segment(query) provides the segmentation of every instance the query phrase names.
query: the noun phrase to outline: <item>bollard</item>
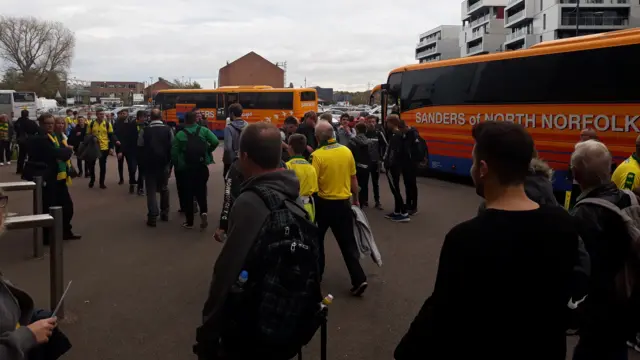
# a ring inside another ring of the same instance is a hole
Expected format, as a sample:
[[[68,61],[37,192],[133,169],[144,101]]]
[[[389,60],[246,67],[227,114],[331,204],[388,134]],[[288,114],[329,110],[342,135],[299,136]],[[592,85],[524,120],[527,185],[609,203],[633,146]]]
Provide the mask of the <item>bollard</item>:
[[[49,229],[50,243],[50,303],[52,312],[55,309],[61,299],[64,290],[63,279],[63,241],[62,216],[63,212],[62,207],[50,207],[50,214],[53,218],[53,226]],[[64,304],[61,304],[57,314],[59,318],[64,318]]]
[[[42,177],[35,177],[34,181],[36,185],[33,194],[33,215],[42,214],[43,208],[42,202],[43,200],[42,194],[43,190],[42,188],[43,184]],[[33,230],[33,234],[34,258],[40,258],[44,256],[43,238],[42,236],[43,232],[41,227],[35,227]]]

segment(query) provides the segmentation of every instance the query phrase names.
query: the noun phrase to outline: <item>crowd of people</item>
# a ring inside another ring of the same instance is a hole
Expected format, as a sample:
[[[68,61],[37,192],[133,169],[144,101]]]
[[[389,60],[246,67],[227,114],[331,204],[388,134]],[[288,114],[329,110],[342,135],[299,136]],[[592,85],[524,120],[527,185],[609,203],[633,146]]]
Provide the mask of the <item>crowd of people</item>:
[[[468,358],[479,356],[504,359],[565,359],[567,335],[577,333],[580,337],[574,352],[574,360],[626,360],[628,347],[640,350],[640,282],[636,283],[640,246],[640,184],[640,136],[636,143],[636,152],[612,171],[612,154],[596,134],[586,134],[576,146],[570,160],[571,176],[578,187],[575,206],[568,212],[554,199],[551,168],[538,156],[532,136],[520,125],[507,122],[485,122],[473,126],[472,176],[478,195],[484,199],[477,216],[450,229],[442,247],[435,286],[394,352],[395,360]],[[287,118],[280,129],[267,122],[249,124],[242,120],[242,107],[238,103],[230,106],[223,155],[225,185],[220,221],[214,237],[225,244],[217,260],[193,350],[200,359],[290,359],[310,340],[326,318],[331,299],[321,291],[325,260],[324,242],[327,229],[333,233],[350,276],[350,293],[361,297],[369,286],[360,258],[354,232],[352,207],[368,207],[370,179],[373,185],[374,207],[382,210],[379,189],[379,173],[386,173],[394,201],[394,210],[386,216],[395,222],[406,222],[417,213],[417,168],[424,155],[418,131],[404,123],[398,114],[390,114],[382,126],[373,115],[349,122],[346,116],[335,126],[329,114],[306,113],[300,122],[294,117]],[[181,211],[185,212],[184,228],[192,228],[199,210],[201,228],[208,227],[207,181],[218,139],[202,124],[202,112],[193,108],[175,129],[163,122],[159,109],[151,110],[148,121],[141,112],[132,120],[122,111],[112,125],[98,109],[95,120],[70,122],[47,115],[40,116],[38,129],[17,121],[14,127],[20,151],[25,151],[26,163],[18,169],[26,179],[43,176],[45,204],[63,206],[64,239],[79,239],[72,231],[73,204],[68,189],[72,178],[83,175],[71,165],[72,153],[79,155],[77,165],[94,186],[96,161],[100,167],[99,186],[105,190],[106,162],[111,152],[128,164],[130,193],[147,195],[147,224],[153,227],[169,218],[169,176],[174,172]],[[56,321],[40,323],[44,336],[51,336]],[[18,312],[14,320],[22,326],[34,323]],[[401,176],[407,191],[404,198],[399,188]],[[522,338],[532,345],[522,353]],[[12,294],[18,290],[4,284],[3,289]],[[8,199],[0,194],[0,210]],[[0,121],[0,140],[5,130]]]

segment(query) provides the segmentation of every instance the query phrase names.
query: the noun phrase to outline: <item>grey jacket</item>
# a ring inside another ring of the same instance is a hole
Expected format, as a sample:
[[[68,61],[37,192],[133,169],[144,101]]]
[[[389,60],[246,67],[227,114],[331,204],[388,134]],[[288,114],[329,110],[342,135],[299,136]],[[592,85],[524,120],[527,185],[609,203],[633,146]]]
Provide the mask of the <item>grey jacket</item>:
[[[224,145],[223,160],[223,164],[229,165],[233,163],[238,156],[240,132],[249,124],[245,121],[240,119],[231,121],[224,129]]]
[[[30,322],[34,309],[34,303],[31,297],[25,292],[13,286],[0,275],[0,359],[5,360],[21,360],[26,359],[29,351],[37,345],[36,339],[31,330],[26,327]],[[20,327],[16,328],[19,323]]]
[[[228,293],[232,285],[236,282],[248,255],[263,225],[270,213],[265,203],[251,188],[258,185],[270,188],[286,198],[297,201],[299,197],[299,182],[294,172],[289,170],[281,170],[253,177],[243,182],[240,194],[234,203],[229,216],[228,236],[223,248],[215,264],[208,297],[202,310],[203,324],[197,329],[196,336],[197,343],[193,350],[202,358],[207,358],[213,352],[219,338],[221,330],[220,317],[223,312]]]

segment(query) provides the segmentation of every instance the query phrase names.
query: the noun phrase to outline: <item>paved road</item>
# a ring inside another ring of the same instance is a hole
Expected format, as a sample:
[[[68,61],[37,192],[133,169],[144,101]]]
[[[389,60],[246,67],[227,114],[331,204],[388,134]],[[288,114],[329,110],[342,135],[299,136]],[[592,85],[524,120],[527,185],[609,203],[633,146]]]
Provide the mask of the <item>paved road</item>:
[[[204,232],[181,229],[174,191],[172,221],[152,230],[145,226],[145,202],[143,198],[129,195],[125,186],[117,186],[116,161],[112,156],[109,160],[108,190],[88,189],[85,179],[75,180],[71,190],[75,203],[74,230],[85,237],[65,246],[65,280],[74,280],[66,305],[70,318],[62,326],[73,342],[75,348],[64,358],[70,360],[121,360],[164,359],[171,360],[194,359],[191,350],[202,304],[210,281],[212,265],[222,246],[212,240],[213,227]],[[376,360],[391,360],[393,349],[433,287],[439,253],[444,235],[453,225],[474,215],[479,203],[472,187],[421,177],[419,184],[421,213],[408,224],[395,224],[385,220],[381,211],[367,210],[385,266],[378,268],[367,259],[363,261],[370,285],[364,298],[356,299],[348,296],[349,282],[347,273],[334,239],[327,239],[327,266],[323,288],[335,296],[329,320],[329,359]],[[1,240],[0,262],[3,273],[34,296],[38,304],[44,307],[48,305],[48,260],[30,260],[30,234],[27,230],[8,233]],[[216,219],[220,209],[222,186],[221,165],[211,165],[210,198],[211,218]],[[29,214],[30,193],[15,193],[10,196],[10,210]],[[305,359],[319,359],[319,341],[315,340],[304,352]],[[14,166],[0,168],[0,182],[14,180]],[[383,204],[390,208],[393,199],[385,183],[382,187]],[[528,344],[524,338],[523,352]]]

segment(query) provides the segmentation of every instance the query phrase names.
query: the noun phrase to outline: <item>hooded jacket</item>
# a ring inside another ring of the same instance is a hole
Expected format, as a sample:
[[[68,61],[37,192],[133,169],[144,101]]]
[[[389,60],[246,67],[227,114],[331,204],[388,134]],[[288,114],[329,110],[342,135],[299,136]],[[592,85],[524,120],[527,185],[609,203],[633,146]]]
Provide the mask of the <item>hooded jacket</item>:
[[[537,158],[533,158],[530,163],[529,175],[526,177],[524,185],[526,195],[533,201],[541,205],[559,206],[558,202],[554,195],[552,181],[553,183],[553,171],[546,162]],[[482,202],[479,208],[479,213],[485,209],[485,202]]]
[[[370,148],[372,147],[372,143],[370,139],[364,134],[359,134],[348,141],[348,147],[351,151],[354,157],[354,159],[358,168],[367,169],[372,163],[370,152]]]
[[[299,183],[294,172],[289,170],[278,170],[250,178],[243,183],[240,194],[234,203],[229,216],[229,228],[227,240],[215,264],[208,298],[205,303],[202,312],[203,322],[196,332],[196,339],[197,343],[194,347],[194,351],[202,359],[208,359],[215,358],[216,346],[219,342],[220,334],[223,324],[220,323],[220,316],[224,311],[224,304],[231,286],[235,283],[243,267],[246,258],[270,213],[265,203],[252,189],[257,186],[267,187],[277,193],[281,194],[282,198],[298,201],[299,195]]]
[[[223,160],[223,164],[229,165],[233,163],[238,156],[239,144],[239,140],[242,130],[249,124],[245,121],[241,119],[232,121],[224,128],[224,145]]]
[[[27,359],[28,352],[37,345],[35,335],[25,326],[30,324],[34,309],[34,303],[31,297],[25,292],[15,287],[3,278],[0,273],[0,359],[5,360],[20,360]],[[16,327],[18,323],[21,327]]]

